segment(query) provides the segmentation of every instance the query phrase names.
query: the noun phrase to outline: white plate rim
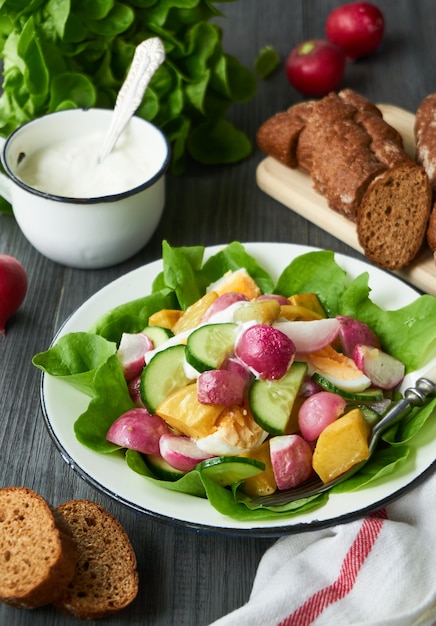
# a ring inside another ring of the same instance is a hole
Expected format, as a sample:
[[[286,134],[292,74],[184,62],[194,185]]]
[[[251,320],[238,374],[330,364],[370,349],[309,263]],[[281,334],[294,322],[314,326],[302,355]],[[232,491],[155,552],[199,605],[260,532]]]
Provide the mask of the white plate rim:
[[[40,395],[44,422],[51,438],[65,462],[86,482],[109,497],[135,511],[165,523],[201,532],[262,537],[276,536],[317,529],[351,521],[364,516],[387,505],[400,497],[429,477],[436,468],[436,462],[429,445],[419,445],[414,451],[414,459],[392,480],[356,492],[330,495],[328,503],[316,510],[292,517],[254,522],[242,522],[222,515],[206,500],[167,490],[154,485],[128,468],[124,460],[116,455],[102,455],[87,448],[78,442],[73,433],[73,424],[78,415],[86,409],[89,399],[64,382],[42,373]],[[117,305],[149,293],[152,281],[162,268],[162,260],[158,259],[131,271],[116,279],[98,291],[81,305],[63,324],[56,334],[51,345],[67,333],[88,329],[100,315]],[[335,260],[352,278],[363,272],[369,272],[369,283],[374,301],[385,308],[395,309],[415,299],[420,293],[396,277],[363,261],[335,252]],[[290,243],[257,242],[242,244],[275,279],[294,257],[320,248]],[[206,247],[205,259],[214,254],[228,244]]]

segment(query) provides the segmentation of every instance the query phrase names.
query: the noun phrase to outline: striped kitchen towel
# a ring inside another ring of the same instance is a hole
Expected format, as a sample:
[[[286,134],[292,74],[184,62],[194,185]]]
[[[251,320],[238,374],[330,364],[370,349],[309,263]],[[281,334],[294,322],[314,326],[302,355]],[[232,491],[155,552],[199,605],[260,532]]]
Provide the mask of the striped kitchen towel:
[[[212,626],[436,626],[436,473],[430,478],[403,497],[372,515],[359,520],[318,530],[282,537],[265,553],[259,565],[249,600],[245,605],[214,622]]]

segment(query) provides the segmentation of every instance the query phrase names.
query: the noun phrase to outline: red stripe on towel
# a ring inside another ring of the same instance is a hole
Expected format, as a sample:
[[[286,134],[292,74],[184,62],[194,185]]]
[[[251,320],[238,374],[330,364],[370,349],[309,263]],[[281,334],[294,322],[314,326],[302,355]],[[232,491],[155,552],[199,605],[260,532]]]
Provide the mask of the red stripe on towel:
[[[293,613],[280,622],[279,626],[308,626],[330,605],[342,599],[352,590],[360,570],[363,564],[373,548],[384,522],[387,517],[386,510],[383,509],[364,519],[355,539],[343,561],[338,578],[329,586],[320,590],[313,595]]]

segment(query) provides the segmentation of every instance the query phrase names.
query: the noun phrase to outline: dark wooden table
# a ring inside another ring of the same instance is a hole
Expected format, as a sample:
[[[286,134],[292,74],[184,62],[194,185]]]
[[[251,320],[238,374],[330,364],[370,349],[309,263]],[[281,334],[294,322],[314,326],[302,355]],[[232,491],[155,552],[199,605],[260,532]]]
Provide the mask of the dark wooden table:
[[[88,485],[64,462],[45,429],[40,404],[40,373],[31,364],[32,355],[47,348],[60,325],[80,305],[100,288],[127,272],[160,257],[162,239],[167,238],[172,245],[217,244],[233,240],[301,243],[330,249],[360,258],[359,254],[267,196],[255,186],[255,169],[263,155],[255,149],[251,157],[236,165],[217,167],[194,166],[182,177],[168,176],[166,209],[162,220],[150,244],[133,258],[119,266],[97,271],[83,271],[60,266],[41,256],[27,243],[12,217],[0,214],[0,252],[16,256],[27,269],[30,288],[24,303],[9,325],[6,337],[0,339],[0,486],[24,485],[35,489],[55,505],[72,498],[88,498],[101,503],[121,521],[130,536],[138,558],[140,585],[138,597],[130,607],[109,621],[112,625],[135,624],[155,626],[205,626],[247,601],[259,559],[276,538],[237,537],[199,533],[152,520],[120,505]],[[377,0],[385,14],[387,27],[385,38],[376,54],[348,66],[343,85],[353,88],[376,102],[391,103],[413,111],[423,97],[436,88],[434,69],[434,42],[436,38],[436,19],[432,0]],[[291,48],[304,39],[323,36],[324,22],[329,11],[340,3],[334,0],[240,0],[233,3],[222,3],[225,49],[251,68],[258,51],[265,45],[273,44],[284,59]],[[268,81],[259,81],[257,95],[249,104],[235,106],[231,111],[231,119],[253,138],[258,127],[269,116],[302,99],[287,83],[282,63],[277,72]],[[74,623],[75,619],[61,616],[49,607],[32,612],[16,610],[0,605],[0,624],[44,626]]]

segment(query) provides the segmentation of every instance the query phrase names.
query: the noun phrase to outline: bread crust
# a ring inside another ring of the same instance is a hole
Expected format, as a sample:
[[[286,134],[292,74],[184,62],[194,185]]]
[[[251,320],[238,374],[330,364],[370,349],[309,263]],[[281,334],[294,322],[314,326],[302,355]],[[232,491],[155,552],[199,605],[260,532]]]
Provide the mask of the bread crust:
[[[17,608],[33,609],[54,602],[74,576],[77,559],[77,553],[71,530],[62,515],[51,507],[42,496],[28,488],[11,486],[0,489],[0,592],[0,601]]]
[[[136,556],[126,532],[116,518],[98,504],[87,500],[72,500],[61,505],[57,509],[70,525],[78,550],[78,560],[74,577],[59,598],[55,601],[54,606],[63,613],[71,614],[82,619],[102,619],[120,611],[133,601],[138,592],[138,577]]]
[[[436,250],[436,151],[436,93],[432,93],[425,97],[418,107],[416,112],[414,129],[416,145],[416,160],[425,170],[429,178],[432,191],[433,208],[430,217],[426,234],[429,247],[434,253]]]

